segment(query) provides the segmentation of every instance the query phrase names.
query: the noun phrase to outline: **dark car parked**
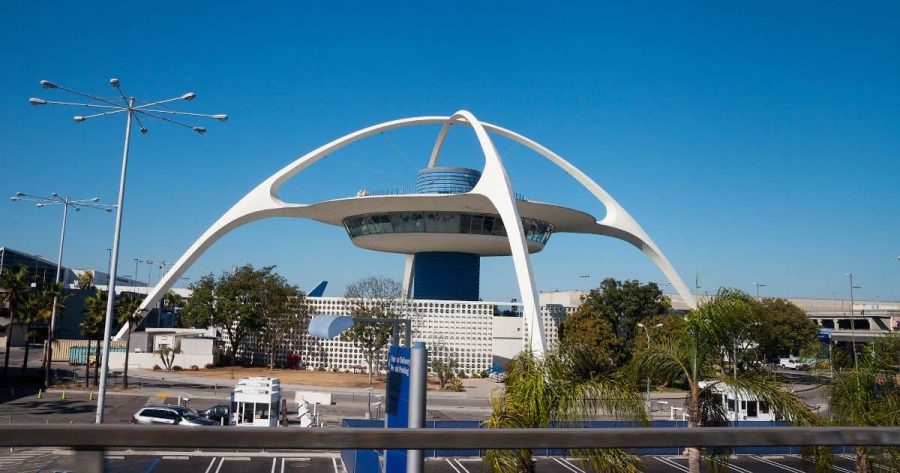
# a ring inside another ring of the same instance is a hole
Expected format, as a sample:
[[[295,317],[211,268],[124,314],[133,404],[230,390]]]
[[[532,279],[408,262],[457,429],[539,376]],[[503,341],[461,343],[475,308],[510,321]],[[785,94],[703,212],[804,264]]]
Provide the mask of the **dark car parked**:
[[[222,425],[228,425],[230,421],[230,406],[226,405],[217,405],[201,411],[198,413],[203,417]]]

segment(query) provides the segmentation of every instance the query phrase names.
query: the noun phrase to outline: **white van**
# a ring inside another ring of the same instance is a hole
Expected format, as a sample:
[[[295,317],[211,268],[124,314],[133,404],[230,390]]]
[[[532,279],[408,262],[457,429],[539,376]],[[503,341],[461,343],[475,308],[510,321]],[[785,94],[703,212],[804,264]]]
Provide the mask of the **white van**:
[[[808,367],[803,361],[797,358],[791,357],[781,357],[779,360],[779,365],[782,369],[803,370],[807,369]]]

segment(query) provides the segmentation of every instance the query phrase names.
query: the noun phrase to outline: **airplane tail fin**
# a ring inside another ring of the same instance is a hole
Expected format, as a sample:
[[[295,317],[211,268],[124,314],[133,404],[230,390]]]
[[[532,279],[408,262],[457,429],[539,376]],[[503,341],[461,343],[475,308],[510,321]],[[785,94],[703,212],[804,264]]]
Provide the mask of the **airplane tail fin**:
[[[321,281],[318,285],[307,294],[308,297],[323,297],[325,289],[329,281]]]

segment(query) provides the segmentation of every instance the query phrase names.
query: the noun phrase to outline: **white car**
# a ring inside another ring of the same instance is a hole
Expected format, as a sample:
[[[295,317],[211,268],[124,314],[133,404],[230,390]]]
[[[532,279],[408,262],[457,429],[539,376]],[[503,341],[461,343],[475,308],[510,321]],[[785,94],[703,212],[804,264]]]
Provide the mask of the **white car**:
[[[145,406],[139,409],[131,418],[131,424],[200,426],[214,426],[219,424],[211,420],[202,418],[196,411],[185,407],[166,405],[160,405],[158,406]]]

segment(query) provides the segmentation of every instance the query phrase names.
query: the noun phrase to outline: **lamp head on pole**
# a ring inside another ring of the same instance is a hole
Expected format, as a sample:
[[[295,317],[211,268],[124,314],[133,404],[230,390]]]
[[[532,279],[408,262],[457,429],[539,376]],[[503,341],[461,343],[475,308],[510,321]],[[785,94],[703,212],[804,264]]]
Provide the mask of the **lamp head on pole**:
[[[203,127],[193,127],[192,129],[199,134],[203,135],[206,131],[207,130]]]
[[[212,118],[213,118],[220,121],[221,122],[226,122],[228,119],[228,115],[224,114],[217,114],[212,116]]]
[[[49,89],[56,89],[58,86],[51,82],[46,80],[42,80],[38,82],[42,88]]]
[[[187,92],[189,93],[186,93],[180,98],[187,101],[192,101],[195,97],[196,99],[196,93],[192,92]]]
[[[47,101],[43,99],[37,98],[29,98],[29,103],[32,105],[43,105],[47,104]]]
[[[76,122],[82,122],[86,120],[87,119],[83,116],[74,116],[73,119]]]
[[[111,78],[110,81],[110,85],[115,88],[117,88],[120,86],[120,82],[119,79],[115,78]]]

